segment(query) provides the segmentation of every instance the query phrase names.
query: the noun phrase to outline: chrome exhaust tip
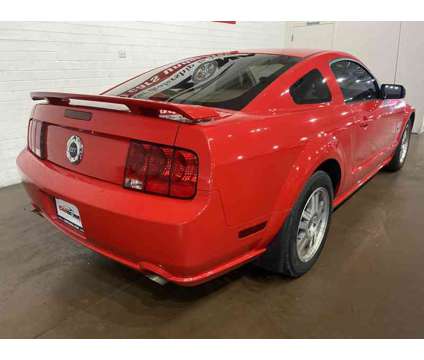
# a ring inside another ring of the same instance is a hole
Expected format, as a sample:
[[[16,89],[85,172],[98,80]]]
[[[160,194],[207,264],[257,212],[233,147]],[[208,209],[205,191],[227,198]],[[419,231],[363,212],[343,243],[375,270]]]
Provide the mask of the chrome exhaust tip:
[[[168,283],[168,281],[162,277],[156,274],[150,273],[151,274],[146,274],[145,276],[156,283],[163,286],[164,285],[167,283]]]

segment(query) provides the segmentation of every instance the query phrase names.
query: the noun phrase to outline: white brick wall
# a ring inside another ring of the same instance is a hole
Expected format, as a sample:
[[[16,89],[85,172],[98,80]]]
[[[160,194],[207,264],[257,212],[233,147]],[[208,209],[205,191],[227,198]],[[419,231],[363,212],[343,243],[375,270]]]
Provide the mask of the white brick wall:
[[[28,92],[35,90],[51,90],[75,92],[98,93],[117,83],[153,67],[189,56],[218,51],[239,49],[283,47],[285,26],[282,22],[239,22],[235,25],[211,22],[183,22],[169,23],[147,22],[104,22],[64,23],[42,22],[0,22],[0,187],[20,182],[15,165],[15,158],[26,142],[26,127],[32,104]]]

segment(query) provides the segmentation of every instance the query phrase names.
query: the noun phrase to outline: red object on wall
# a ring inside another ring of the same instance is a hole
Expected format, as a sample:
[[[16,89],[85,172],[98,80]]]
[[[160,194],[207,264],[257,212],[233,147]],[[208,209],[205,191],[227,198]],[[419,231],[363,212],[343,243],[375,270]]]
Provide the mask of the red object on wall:
[[[236,21],[213,21],[216,22],[223,23],[232,24],[236,24]]]

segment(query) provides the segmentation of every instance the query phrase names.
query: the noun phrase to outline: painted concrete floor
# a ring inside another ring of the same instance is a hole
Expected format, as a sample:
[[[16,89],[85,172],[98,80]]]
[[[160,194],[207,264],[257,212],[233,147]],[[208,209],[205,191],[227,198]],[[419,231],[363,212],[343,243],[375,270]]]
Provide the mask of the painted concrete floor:
[[[335,212],[328,240],[320,259],[311,272],[299,279],[291,280],[265,272],[248,265],[198,288],[183,288],[170,284],[162,287],[151,282],[141,275],[82,247],[60,233],[45,220],[31,213],[28,200],[20,184],[0,190],[0,337],[47,338],[187,338],[241,338],[317,338],[371,338],[424,337],[424,137],[413,136],[408,162],[400,173],[381,172]]]

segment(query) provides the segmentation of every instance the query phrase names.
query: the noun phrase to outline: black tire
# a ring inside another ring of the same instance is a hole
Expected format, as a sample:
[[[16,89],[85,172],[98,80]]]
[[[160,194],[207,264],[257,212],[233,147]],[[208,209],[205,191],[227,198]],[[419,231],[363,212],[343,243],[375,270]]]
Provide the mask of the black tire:
[[[399,143],[390,162],[385,168],[386,170],[394,172],[400,170],[404,165],[406,161],[409,148],[410,139],[412,127],[412,123],[411,119],[410,119],[405,127],[405,128]],[[404,137],[405,136],[406,136],[407,146],[406,154],[402,157],[402,145]]]
[[[265,254],[258,259],[256,264],[264,269],[291,277],[298,277],[309,271],[317,260],[325,243],[330,225],[332,212],[333,188],[331,179],[325,171],[317,171],[308,181],[298,199],[286,221],[278,233],[272,241]],[[329,198],[328,219],[324,235],[319,247],[311,259],[306,262],[300,260],[297,249],[297,237],[298,229],[302,213],[305,206],[312,193],[319,188],[325,188],[328,192]]]

